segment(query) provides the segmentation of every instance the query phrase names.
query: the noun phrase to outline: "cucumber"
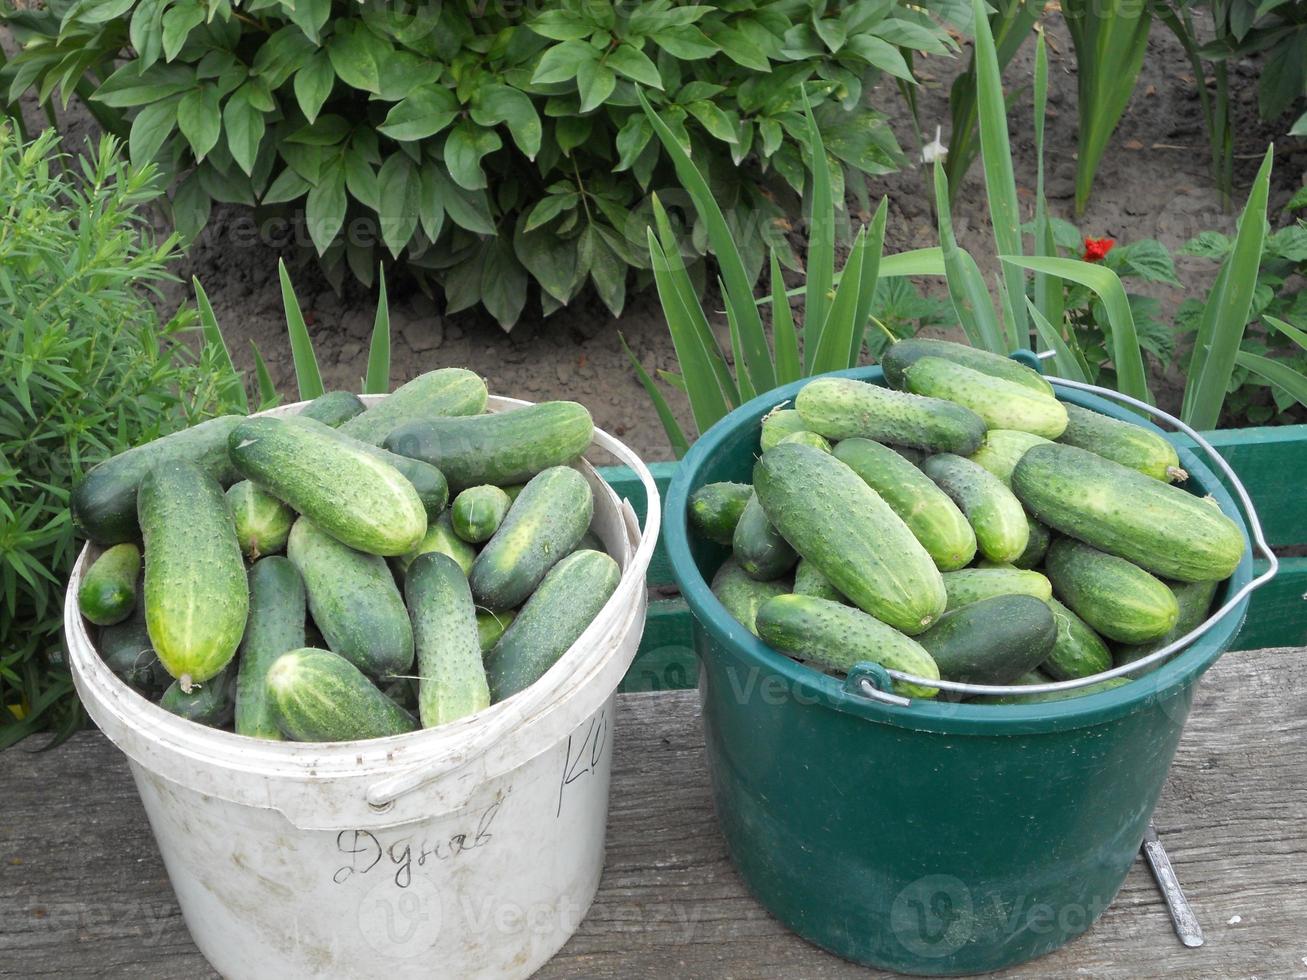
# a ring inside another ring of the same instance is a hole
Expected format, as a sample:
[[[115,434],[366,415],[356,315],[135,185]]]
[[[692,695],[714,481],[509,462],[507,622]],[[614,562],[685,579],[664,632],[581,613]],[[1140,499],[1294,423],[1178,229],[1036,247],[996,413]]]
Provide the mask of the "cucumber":
[[[102,628],[99,633],[98,651],[109,669],[126,684],[143,695],[152,697],[162,692],[172,681],[154,651],[149,637],[143,604],[138,602],[131,615],[120,623]]]
[[[835,457],[845,463],[874,490],[905,523],[942,571],[964,568],[974,558],[977,546],[975,533],[967,519],[950,497],[916,466],[893,449],[867,439],[853,438],[840,441],[834,449]]]
[[[489,652],[495,645],[517,615],[515,610],[498,611],[484,610],[477,610],[476,618],[479,646],[483,655]]]
[[[488,394],[484,381],[473,372],[459,368],[446,368],[425,373],[403,385],[385,398],[339,425],[340,431],[356,439],[379,446],[399,426],[413,421],[440,416],[476,416],[485,411]]]
[[[974,698],[971,703],[1000,705],[1009,704],[1045,703],[1068,700],[1117,688],[1129,683],[1124,676],[1105,680],[1076,689],[1041,693],[985,696]],[[1052,678],[1037,674],[1027,683],[1032,684],[1050,682]]]
[[[920,449],[905,446],[893,445],[887,446],[903,458],[914,465],[918,467],[928,454]]]
[[[137,493],[142,480],[153,467],[166,462],[191,462],[224,485],[234,482],[238,476],[228,457],[227,442],[231,431],[245,419],[241,416],[230,415],[216,418],[115,455],[91,468],[71,492],[69,503],[73,521],[91,541],[106,546],[137,539],[139,535]]]
[[[805,559],[799,561],[795,568],[793,590],[794,594],[817,597],[839,602],[846,602],[845,598],[813,563]]]
[[[501,487],[508,496],[511,501],[515,501],[525,487],[525,482],[520,482],[507,485]]]
[[[160,697],[159,704],[163,709],[194,723],[216,728],[224,727],[231,722],[233,714],[233,694],[230,679],[231,670],[226,669],[203,684],[193,684],[190,693],[183,691],[180,681],[173,681]]]
[[[478,550],[457,536],[453,528],[450,515],[447,510],[430,524],[422,540],[415,549],[396,559],[401,572],[406,572],[414,559],[423,553],[438,552],[447,555],[455,560],[466,574],[470,573]]]
[[[593,437],[593,422],[589,412],[576,402],[556,401],[527,406],[502,413],[460,418],[433,418],[410,422],[394,430],[385,441],[386,448],[401,455],[423,460],[439,468],[456,490],[482,484],[504,485],[527,480],[546,469],[571,463],[585,451]]]
[[[1045,444],[1051,441],[1041,436],[1017,430],[1001,429],[991,429],[986,434],[979,448],[970,456],[971,460],[998,477],[1004,484],[1010,486],[1012,471],[1024,453],[1034,445]]]
[[[1199,582],[1195,583],[1167,583],[1177,601],[1179,612],[1175,625],[1163,636],[1151,642],[1135,645],[1117,645],[1113,650],[1113,662],[1116,667],[1137,661],[1186,635],[1203,623],[1206,618],[1219,584],[1215,582]],[[1126,675],[1132,678],[1143,676],[1159,668],[1165,663],[1166,659]]]
[[[593,550],[607,553],[607,548],[591,526],[585,533],[572,551],[581,550]]]
[[[138,498],[139,520],[144,540],[144,599],[148,629],[153,647],[169,674],[181,682],[183,693],[215,676],[232,660],[243,634],[248,610],[246,574],[232,516],[221,488],[215,478],[192,463],[171,460],[154,468],[141,483]]]
[[[928,355],[919,359],[905,370],[904,379],[907,390],[917,395],[946,399],[970,409],[983,419],[987,427],[1025,431],[1052,439],[1060,435],[1067,426],[1067,413],[1061,402],[1051,395],[1035,391],[1023,385],[985,374],[961,364]],[[974,449],[960,455],[970,455]]]
[[[240,472],[349,547],[375,555],[400,555],[415,548],[428,527],[425,508],[413,484],[392,466],[337,437],[336,432],[311,421],[298,423],[269,417],[247,419],[231,433],[229,453]]]
[[[417,661],[419,717],[424,728],[435,727],[479,711],[491,703],[482,656],[476,612],[466,576],[455,560],[435,551],[418,557],[409,568],[405,582],[405,595],[412,623]]]
[[[925,459],[921,468],[958,506],[966,516],[975,534],[978,550],[985,558],[997,562],[1011,562],[1023,554],[1029,542],[1029,527],[1026,514],[1020,502],[1000,479],[967,458],[951,454],[939,454]]]
[[[417,684],[412,678],[403,677],[394,679],[380,687],[384,694],[402,708],[411,713],[417,712],[418,707]]]
[[[1047,528],[1038,521],[1026,515],[1028,531],[1028,543],[1022,554],[1013,560],[1011,564],[1020,569],[1033,569],[1038,567],[1044,560],[1051,541],[1051,534]]]
[[[1042,670],[1058,681],[1088,676],[1110,669],[1112,665],[1112,658],[1109,650],[1098,634],[1072,611],[1055,598],[1049,598],[1047,602],[1057,624],[1058,636],[1049,657],[1042,666]]]
[[[226,492],[227,501],[232,511],[238,542],[243,553],[250,562],[256,562],[261,556],[276,554],[284,550],[295,515],[284,503],[249,480],[242,480],[232,485]]]
[[[918,642],[864,612],[840,603],[810,596],[782,595],[767,601],[758,609],[756,623],[759,636],[776,650],[826,669],[847,672],[859,663],[868,662],[928,679],[939,679],[939,670],[932,657]],[[897,693],[912,697],[931,698],[939,692],[937,688],[895,680],[892,686]]]
[[[1155,431],[1072,404],[1067,404],[1068,426],[1057,441],[1087,450],[1165,482],[1184,481],[1189,476],[1180,466],[1177,450],[1169,441]]]
[[[410,622],[402,597],[384,559],[349,548],[302,516],[292,528],[286,555],[302,576],[312,618],[330,648],[372,677],[380,678],[408,672],[414,660],[414,646]]]
[[[241,644],[235,696],[235,729],[237,734],[270,740],[278,740],[282,737],[267,695],[266,676],[273,662],[283,653],[306,646],[306,594],[302,578],[292,563],[285,556],[269,556],[255,562],[248,574],[250,601],[248,622]]]
[[[412,715],[385,694],[349,661],[335,653],[312,648],[300,648],[283,654],[275,660],[267,674],[267,691],[279,728],[288,739],[305,742],[347,741],[386,737],[415,731],[418,726]]]
[[[1016,466],[1012,479],[1013,491],[1031,513],[1049,527],[1109,553],[1122,557],[1161,577],[1183,581],[1225,580],[1236,569],[1246,546],[1238,526],[1212,503],[1073,445],[1051,444],[1031,448]]]
[[[776,407],[763,418],[761,425],[760,446],[762,451],[766,452],[788,435],[809,430],[807,425],[796,409]]]
[[[995,596],[1019,594],[1033,596],[1045,601],[1053,597],[1051,584],[1045,576],[1036,571],[1023,570],[1012,567],[968,568],[942,574],[947,594],[947,608],[951,610]]]
[[[1126,643],[1144,643],[1165,635],[1176,623],[1179,613],[1178,600],[1165,583],[1132,563],[1069,538],[1058,538],[1049,549],[1045,569],[1057,596],[1099,633],[1106,638]]]
[[[804,430],[797,432],[791,433],[783,437],[778,444],[785,443],[801,443],[828,453],[832,451],[831,443],[823,437],[809,430]]]
[[[798,562],[798,556],[794,550],[768,520],[755,493],[750,498],[736,525],[732,540],[733,555],[747,575],[759,581],[771,581],[788,572]]]
[[[953,452],[968,456],[977,449],[985,432],[985,423],[977,414],[953,402],[895,391],[855,380],[840,378],[819,378],[802,388],[796,400],[796,407],[808,429],[833,440],[858,437],[935,452]]]
[[[358,396],[348,391],[334,390],[325,393],[310,401],[299,410],[298,417],[312,418],[333,428],[337,427],[366,411],[366,406]]]
[[[904,389],[904,374],[908,367],[923,357],[943,358],[988,375],[1018,384],[1051,397],[1055,394],[1052,386],[1038,372],[1011,358],[966,345],[944,340],[923,338],[906,338],[890,345],[881,355],[880,361],[887,383],[893,388]]]
[[[691,523],[699,533],[709,540],[724,545],[731,545],[735,528],[746,505],[753,492],[749,484],[726,482],[720,482],[703,485],[691,494],[689,502],[689,515]]]
[[[515,608],[530,596],[554,564],[572,551],[588,529],[593,516],[593,493],[584,475],[566,466],[553,466],[533,477],[511,508],[498,530],[477,557],[468,576],[472,592],[478,603],[493,609]]]
[[[482,543],[490,539],[502,523],[512,503],[507,494],[497,486],[482,485],[464,490],[454,500],[451,510],[451,522],[456,535],[470,543]]]
[[[525,689],[541,677],[576,641],[595,618],[615,591],[621,576],[617,563],[609,555],[592,551],[579,551],[567,556],[550,569],[486,659],[487,674],[493,703],[501,701]]]
[[[813,562],[834,587],[865,612],[910,635],[926,630],[944,611],[946,598],[942,577],[931,558],[903,521],[848,465],[833,456],[800,444],[778,445],[760,458],[753,471],[756,496],[769,522],[800,556]]]
[[[791,592],[791,582],[784,578],[768,582],[755,580],[747,574],[735,559],[729,557],[719,568],[711,583],[712,592],[734,619],[756,636],[756,617],[759,607],[770,598]]]
[[[1057,638],[1057,627],[1051,611],[1043,601],[1033,596],[1014,594],[988,598],[948,612],[933,626],[916,638],[936,662],[941,677],[950,680],[982,684],[1006,684],[1046,662]]]
[[[137,604],[137,581],[141,567],[141,552],[134,543],[125,542],[110,547],[98,557],[84,575],[78,590],[78,605],[83,617],[95,625],[108,626],[121,622],[131,615]]]

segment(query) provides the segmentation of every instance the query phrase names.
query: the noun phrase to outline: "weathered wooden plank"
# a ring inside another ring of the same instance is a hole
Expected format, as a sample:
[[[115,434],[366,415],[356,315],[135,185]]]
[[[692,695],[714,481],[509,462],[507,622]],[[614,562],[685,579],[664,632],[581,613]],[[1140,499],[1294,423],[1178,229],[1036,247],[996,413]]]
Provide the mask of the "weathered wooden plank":
[[[1111,907],[1088,934],[1057,953],[1003,975],[1022,978],[1081,975],[1095,978],[1277,976],[1307,975],[1307,741],[1307,672],[1302,649],[1271,649],[1224,658],[1203,684],[1155,819],[1209,941],[1202,949],[1186,950],[1175,939],[1162,901],[1142,864],[1137,864]],[[750,898],[729,863],[712,811],[696,695],[686,692],[622,696],[619,706],[607,863],[598,898],[577,934],[538,976],[552,978],[748,977],[757,980],[827,980],[881,976],[835,959],[788,933]],[[16,976],[187,978],[212,975],[187,937],[124,762],[100,735],[87,732],[45,755],[14,749],[0,755],[0,781],[6,802],[0,811],[0,972]]]

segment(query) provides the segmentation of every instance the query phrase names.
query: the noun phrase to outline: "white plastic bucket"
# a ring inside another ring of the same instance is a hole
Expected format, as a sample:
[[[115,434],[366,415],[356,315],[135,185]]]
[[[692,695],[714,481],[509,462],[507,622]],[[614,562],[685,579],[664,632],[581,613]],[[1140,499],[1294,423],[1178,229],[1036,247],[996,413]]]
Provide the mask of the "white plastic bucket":
[[[576,464],[595,490],[595,529],[623,571],[617,591],[583,635],[535,685],[508,700],[437,729],[370,741],[312,744],[261,741],[180,720],[139,695],[113,675],[95,650],[75,602],[81,576],[100,549],[84,548],[71,576],[65,607],[65,626],[74,683],[91,717],[127,758],[191,936],[215,969],[227,977],[527,977],[549,959],[578,927],[596,892],[603,862],[616,690],[635,655],[646,617],[645,575],[658,534],[660,511],[657,487],[639,457],[613,437],[597,429],[594,444],[634,470],[644,485],[648,507],[643,533],[629,502],[621,501],[586,461]],[[525,402],[492,397],[490,411],[513,409]],[[295,404],[269,414],[298,411]]]

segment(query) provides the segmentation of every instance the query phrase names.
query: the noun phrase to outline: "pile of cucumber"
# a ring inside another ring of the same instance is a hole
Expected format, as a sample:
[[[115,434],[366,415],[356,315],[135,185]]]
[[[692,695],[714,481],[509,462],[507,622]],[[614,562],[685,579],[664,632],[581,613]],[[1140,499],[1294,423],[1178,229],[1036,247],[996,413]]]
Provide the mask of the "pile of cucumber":
[[[594,422],[584,406],[560,400],[488,415],[486,384],[470,370],[444,369],[424,374],[370,407],[347,392],[330,392],[307,404],[298,415],[217,418],[117,455],[90,470],[71,496],[72,517],[88,539],[106,548],[86,572],[77,594],[81,613],[99,629],[98,649],[110,669],[133,688],[183,718],[257,738],[338,741],[389,736],[454,721],[522,691],[541,677],[579,637],[617,588],[621,570],[590,529],[594,506],[590,483],[572,465],[591,443]]]
[[[922,678],[992,685],[1027,685],[1082,678],[1140,659],[1194,629],[1205,619],[1219,583],[1233,573],[1245,549],[1242,533],[1215,503],[1171,484],[1188,478],[1171,443],[1155,432],[1058,400],[1045,378],[1013,360],[947,341],[910,338],[893,344],[881,358],[888,388],[842,378],[818,378],[801,389],[792,407],[780,406],[763,419],[752,485],[715,482],[691,495],[688,516],[699,534],[732,550],[712,582],[712,591],[736,620],[775,649],[827,672],[846,672],[858,662],[872,662]],[[1135,673],[1064,692],[974,698],[977,702],[1005,703],[1068,698],[1128,683]],[[898,693],[925,698],[940,695],[935,686],[896,682]]]

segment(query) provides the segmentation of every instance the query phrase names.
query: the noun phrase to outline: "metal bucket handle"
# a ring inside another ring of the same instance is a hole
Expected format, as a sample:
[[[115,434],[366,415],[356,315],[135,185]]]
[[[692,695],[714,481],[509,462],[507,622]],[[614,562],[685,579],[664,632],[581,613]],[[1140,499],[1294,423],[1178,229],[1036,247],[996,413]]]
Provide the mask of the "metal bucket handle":
[[[1108,397],[1162,419],[1189,437],[1209,458],[1225,476],[1239,501],[1254,545],[1269,565],[1265,571],[1234,592],[1219,609],[1195,629],[1169,644],[1138,660],[1086,677],[1034,685],[988,685],[926,678],[888,668],[885,672],[895,680],[970,695],[1005,695],[1036,694],[1074,690],[1131,673],[1169,658],[1202,636],[1238,606],[1246,596],[1275,576],[1279,566],[1278,560],[1267,543],[1250,496],[1229,464],[1199,433],[1182,421],[1155,407],[1127,395],[1085,383],[1049,376],[1052,384]],[[869,677],[859,674],[855,690],[870,699],[903,706],[911,700],[884,690]]]

